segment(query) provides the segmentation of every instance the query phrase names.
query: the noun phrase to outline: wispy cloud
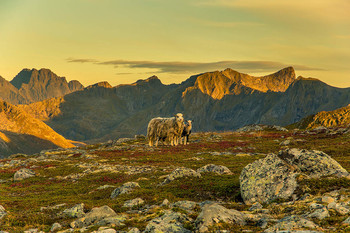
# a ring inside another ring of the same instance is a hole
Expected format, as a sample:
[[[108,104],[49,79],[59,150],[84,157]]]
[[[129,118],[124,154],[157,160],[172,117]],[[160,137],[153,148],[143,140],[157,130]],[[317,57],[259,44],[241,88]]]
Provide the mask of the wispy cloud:
[[[282,68],[292,65],[295,69],[300,70],[322,70],[322,69],[295,64],[285,64],[280,62],[268,61],[228,61],[206,62],[191,62],[173,61],[169,62],[151,61],[141,61],[121,60],[99,61],[92,59],[74,59],[66,59],[70,62],[74,62],[78,63],[87,62],[98,65],[104,65],[113,66],[116,68],[143,69],[152,69],[155,71],[151,72],[147,71],[147,73],[171,73],[175,74],[184,73],[195,73],[211,71],[216,70],[222,70],[227,68],[231,68],[240,71],[255,73],[256,72],[272,71],[276,71]]]
[[[93,63],[98,61],[94,59],[80,59],[70,58],[65,59],[69,62],[74,63]]]

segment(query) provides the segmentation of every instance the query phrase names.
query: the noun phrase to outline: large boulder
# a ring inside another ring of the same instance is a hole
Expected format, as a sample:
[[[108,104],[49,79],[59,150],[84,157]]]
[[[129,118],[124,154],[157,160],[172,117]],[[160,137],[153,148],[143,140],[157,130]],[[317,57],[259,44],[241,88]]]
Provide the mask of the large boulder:
[[[206,232],[208,231],[208,227],[216,223],[224,222],[227,223],[233,223],[241,225],[245,225],[246,224],[245,219],[245,215],[242,213],[236,210],[230,209],[228,209],[216,203],[211,203],[209,204],[205,204],[202,208],[202,210],[195,222],[196,226],[197,226],[198,232]]]
[[[283,150],[279,152],[278,157],[283,160],[290,165],[294,166],[299,171],[308,175],[313,178],[319,178],[323,176],[347,177],[349,174],[341,165],[324,152],[315,150],[310,150],[310,151],[302,149],[292,148],[294,149],[289,149]]]
[[[280,159],[274,154],[268,154],[265,158],[255,161],[244,168],[241,173],[240,178],[240,183],[241,195],[243,199],[246,204],[252,204],[256,202],[263,203],[269,202],[276,199],[281,198],[285,199],[290,197],[296,189],[297,185],[296,177],[296,173]]]
[[[272,154],[267,155],[265,158],[255,161],[244,168],[241,173],[240,180],[241,196],[246,204],[251,204],[256,202],[267,203],[279,198],[284,199],[290,198],[297,187],[296,175],[301,174],[313,178],[319,178],[325,176],[349,177],[349,173],[338,163],[328,155],[320,151],[310,150],[312,151],[297,149],[286,149],[279,152],[278,155]]]

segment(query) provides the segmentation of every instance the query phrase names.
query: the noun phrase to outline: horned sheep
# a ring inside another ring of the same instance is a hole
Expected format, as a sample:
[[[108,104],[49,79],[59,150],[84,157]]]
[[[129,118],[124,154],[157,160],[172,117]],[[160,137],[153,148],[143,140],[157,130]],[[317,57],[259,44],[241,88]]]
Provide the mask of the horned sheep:
[[[183,115],[184,114],[178,113],[174,116],[176,117],[167,118],[163,118],[159,117],[151,119],[151,120],[148,125],[147,132],[147,137],[149,141],[149,145],[152,147],[154,143],[156,147],[158,144],[159,140],[164,139],[168,141],[171,145],[177,145],[181,137],[184,125],[184,120]]]

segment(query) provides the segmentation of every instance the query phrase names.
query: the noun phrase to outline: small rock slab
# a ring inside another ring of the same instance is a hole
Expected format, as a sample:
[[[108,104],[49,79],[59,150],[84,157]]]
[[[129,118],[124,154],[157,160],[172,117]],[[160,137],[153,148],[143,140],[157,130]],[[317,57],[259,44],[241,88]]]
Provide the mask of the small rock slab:
[[[160,185],[164,185],[167,184],[176,179],[184,177],[194,177],[201,178],[201,174],[189,168],[183,167],[179,167],[181,168],[178,168],[168,175],[166,178]]]
[[[25,168],[23,168],[19,170],[14,174],[14,181],[18,181],[32,177],[35,177],[35,172],[33,170]]]
[[[144,204],[144,200],[140,198],[136,198],[125,202],[123,206],[123,207],[132,208],[132,207]]]
[[[120,225],[118,226],[122,225],[122,222],[126,219],[125,217],[121,215],[117,215],[115,211],[108,206],[104,206],[100,207],[96,207],[94,208],[83,217],[75,221],[74,221],[70,224],[72,228],[79,228],[86,227],[92,225],[99,225],[101,226],[111,224]]]
[[[1,204],[0,207],[0,219],[4,217],[7,213],[5,210],[5,209]]]
[[[144,233],[156,233],[163,232],[184,233],[190,233],[191,231],[185,228],[184,229],[183,223],[187,221],[188,221],[187,217],[183,214],[169,210],[166,210],[163,215],[150,221],[146,227]]]
[[[197,170],[198,173],[208,172],[212,172],[216,173],[220,175],[224,175],[224,174],[228,175],[232,175],[232,173],[227,167],[220,165],[210,164],[208,164],[198,169]]]
[[[122,194],[125,194],[129,193],[136,188],[140,188],[140,185],[136,182],[129,182],[125,183],[121,186],[117,188],[111,193],[111,197],[112,199],[117,197],[118,196]]]
[[[309,220],[305,218],[300,216],[292,215],[293,216],[288,216],[281,219],[273,226],[264,231],[273,233],[271,232],[287,231],[298,230],[306,228],[307,229],[314,229],[318,227],[316,224]]]
[[[245,219],[245,215],[242,213],[236,210],[230,209],[228,209],[218,204],[214,203],[210,204],[207,204],[202,207],[202,210],[195,222],[196,226],[197,226],[198,232],[206,232],[208,231],[208,227],[216,223],[222,222],[229,223],[233,223],[241,225],[245,225],[246,224]]]
[[[176,202],[173,204],[172,205],[173,207],[177,207],[186,211],[191,212],[196,207],[198,203],[193,201],[188,201],[184,200],[186,201],[180,201]]]
[[[330,216],[328,209],[325,207],[323,208],[317,209],[312,213],[307,216],[310,218],[316,218],[320,220],[321,220],[327,217],[331,217]]]
[[[78,204],[70,208],[63,210],[59,215],[59,216],[71,218],[80,218],[84,216],[85,215],[84,210],[84,203],[80,203],[82,204]]]

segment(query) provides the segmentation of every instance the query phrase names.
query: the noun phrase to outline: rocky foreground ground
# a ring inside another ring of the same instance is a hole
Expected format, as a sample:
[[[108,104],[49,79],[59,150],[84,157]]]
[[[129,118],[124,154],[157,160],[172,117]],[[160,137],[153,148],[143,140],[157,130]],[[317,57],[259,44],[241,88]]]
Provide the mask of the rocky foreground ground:
[[[236,132],[214,133],[194,133],[190,145],[173,147],[161,145],[157,148],[150,148],[142,136],[66,150],[43,151],[34,155],[16,154],[0,161],[0,232],[197,232],[350,232],[350,159],[350,130],[346,128],[317,128],[311,131],[289,130],[279,127],[249,126]]]

